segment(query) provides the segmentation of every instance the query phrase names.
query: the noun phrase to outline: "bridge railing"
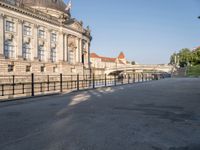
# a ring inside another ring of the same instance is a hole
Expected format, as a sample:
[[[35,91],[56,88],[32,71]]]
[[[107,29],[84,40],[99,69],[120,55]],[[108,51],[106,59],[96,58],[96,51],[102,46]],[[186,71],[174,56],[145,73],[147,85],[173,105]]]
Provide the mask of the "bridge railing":
[[[12,99],[18,97],[25,97],[30,96],[32,97],[38,95],[42,95],[67,92],[76,91],[87,89],[92,89],[100,87],[116,86],[120,85],[136,83],[145,82],[155,80],[159,80],[159,79],[167,77],[166,75],[162,74],[139,73],[133,73],[135,74],[130,74],[121,76],[113,75],[94,75],[96,74],[88,75],[62,75],[64,74],[56,75],[37,75],[33,74],[24,76],[20,75],[0,76],[0,102],[1,100],[5,100]]]

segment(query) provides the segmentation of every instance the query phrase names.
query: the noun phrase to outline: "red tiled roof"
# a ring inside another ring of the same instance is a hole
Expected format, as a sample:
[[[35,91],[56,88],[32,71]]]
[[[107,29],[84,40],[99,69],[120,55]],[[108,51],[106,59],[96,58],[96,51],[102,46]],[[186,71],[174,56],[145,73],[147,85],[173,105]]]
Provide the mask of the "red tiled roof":
[[[91,53],[90,56],[92,58],[99,58],[104,62],[116,62],[116,58],[113,58],[100,56],[95,53]]]
[[[118,57],[120,59],[125,59],[125,56],[123,52],[121,52]]]
[[[92,58],[102,58],[99,56],[95,53],[91,53],[90,56]]]
[[[116,58],[103,57],[101,57],[102,61],[105,62],[116,62]]]

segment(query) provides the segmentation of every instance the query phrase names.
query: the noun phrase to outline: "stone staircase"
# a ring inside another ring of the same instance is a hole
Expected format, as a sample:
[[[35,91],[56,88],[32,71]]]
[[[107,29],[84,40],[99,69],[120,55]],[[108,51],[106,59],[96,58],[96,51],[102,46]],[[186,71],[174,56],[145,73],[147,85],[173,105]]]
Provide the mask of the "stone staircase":
[[[187,73],[187,67],[183,67],[185,68],[176,68],[176,70],[173,74],[173,77],[186,77],[187,76],[186,71]]]

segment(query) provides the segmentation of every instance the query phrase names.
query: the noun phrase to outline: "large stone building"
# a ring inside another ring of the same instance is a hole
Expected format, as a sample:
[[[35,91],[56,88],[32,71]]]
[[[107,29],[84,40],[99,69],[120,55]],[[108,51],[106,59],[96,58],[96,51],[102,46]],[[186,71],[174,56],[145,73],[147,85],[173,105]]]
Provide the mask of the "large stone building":
[[[108,68],[112,69],[113,67],[114,69],[121,68],[128,66],[130,66],[131,65],[129,61],[128,62],[123,52],[121,52],[118,57],[114,58],[110,57],[100,56],[95,53],[92,53],[90,54],[91,66],[93,73],[98,74],[104,74],[106,69]]]
[[[0,75],[13,74],[26,74],[30,73],[41,74],[56,74],[60,73],[67,74],[87,74],[90,70],[90,48],[91,36],[89,27],[85,28],[84,29],[82,21],[78,21],[71,17],[69,5],[67,5],[61,0],[0,0]]]

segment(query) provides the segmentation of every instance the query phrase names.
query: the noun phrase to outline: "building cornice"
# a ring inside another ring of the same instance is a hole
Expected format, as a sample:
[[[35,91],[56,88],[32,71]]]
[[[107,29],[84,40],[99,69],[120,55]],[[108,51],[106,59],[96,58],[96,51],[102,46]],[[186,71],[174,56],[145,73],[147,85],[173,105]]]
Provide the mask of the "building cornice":
[[[15,11],[24,15],[25,15],[38,19],[42,21],[44,21],[57,26],[59,27],[63,27],[65,28],[76,32],[82,34],[91,40],[92,38],[89,31],[88,30],[83,28],[83,31],[80,31],[75,29],[68,26],[58,18],[55,17],[47,14],[43,12],[33,8],[23,5],[12,5],[2,1],[0,1],[0,7],[2,7],[10,10]]]

